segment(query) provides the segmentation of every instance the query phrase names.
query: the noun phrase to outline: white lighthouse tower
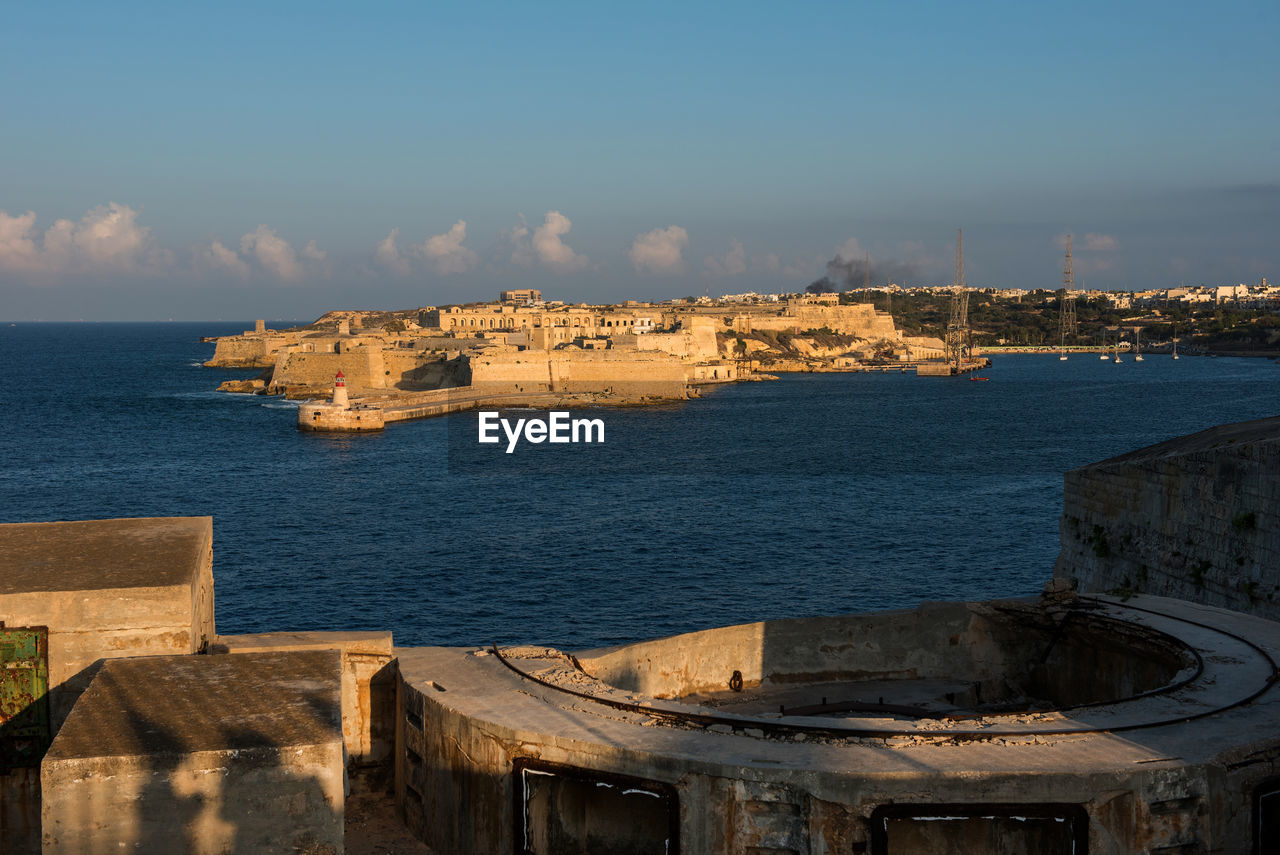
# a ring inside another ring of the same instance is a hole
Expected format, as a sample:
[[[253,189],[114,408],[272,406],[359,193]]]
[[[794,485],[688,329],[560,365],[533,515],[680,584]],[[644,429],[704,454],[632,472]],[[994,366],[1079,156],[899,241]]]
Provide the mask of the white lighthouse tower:
[[[349,400],[344,375],[340,370],[335,376],[332,397],[332,405],[346,409],[349,407]]]

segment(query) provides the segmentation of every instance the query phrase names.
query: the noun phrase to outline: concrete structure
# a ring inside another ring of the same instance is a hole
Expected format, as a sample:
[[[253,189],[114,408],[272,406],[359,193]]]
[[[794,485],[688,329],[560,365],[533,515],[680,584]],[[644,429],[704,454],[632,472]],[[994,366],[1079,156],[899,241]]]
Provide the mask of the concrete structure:
[[[1163,598],[1078,598],[1054,588],[1042,601],[932,604],[907,612],[751,624],[571,655],[549,648],[399,650],[402,711],[395,793],[411,828],[440,852],[883,853],[902,855],[973,852],[1116,855],[1134,852],[1249,852],[1256,834],[1280,835],[1277,817],[1256,807],[1280,796],[1280,691],[1275,684],[1280,624]]]
[[[1082,590],[1149,593],[1191,600],[1280,620],[1280,446],[1280,416],[1255,421],[1218,426],[1070,471],[1064,478],[1064,505],[1060,526],[1062,549],[1055,568],[1055,576],[1078,579]]]
[[[343,852],[343,747],[340,706],[340,656],[332,651],[217,656],[161,656],[108,662],[94,679],[45,756],[41,769],[43,855],[91,855],[131,851],[216,855],[302,852],[333,855]]]
[[[55,852],[156,851],[220,852],[342,852],[344,784],[366,793],[388,787],[394,734],[395,682],[390,632],[325,632],[219,636],[214,635],[210,518],[168,518],[0,525],[0,852],[11,855],[42,852]]]
[[[39,759],[104,660],[121,657],[197,652],[214,637],[211,517],[101,520],[78,522],[0,524],[0,690],[0,852],[38,852],[40,828]],[[21,651],[12,642],[24,632],[36,632],[41,639],[37,668],[25,669],[10,656]],[[11,680],[25,673],[35,677],[35,686],[14,686]]]
[[[47,626],[50,723],[55,733],[104,658],[198,652],[215,636],[212,565],[212,521],[211,517],[123,519],[49,523],[0,524],[0,621],[8,627]]]
[[[395,683],[395,667],[391,632],[346,632],[330,631],[326,632],[283,632],[217,637],[209,651],[216,654],[287,653],[303,651],[338,651],[340,655],[341,723],[348,775],[352,778],[373,778],[367,785],[378,786],[385,774],[394,749]]]

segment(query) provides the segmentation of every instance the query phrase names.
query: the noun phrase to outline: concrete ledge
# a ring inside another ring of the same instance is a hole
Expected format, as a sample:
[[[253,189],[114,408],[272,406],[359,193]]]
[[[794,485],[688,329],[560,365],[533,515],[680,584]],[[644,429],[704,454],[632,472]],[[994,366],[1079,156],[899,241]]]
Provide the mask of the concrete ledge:
[[[121,851],[217,853],[284,852],[341,853],[343,845],[343,776],[338,654],[329,650],[312,652],[246,654],[242,656],[167,656],[108,661],[85,692],[45,757],[41,769],[43,853],[112,853]]]
[[[372,785],[389,776],[389,763],[394,745],[395,685],[394,674],[395,668],[391,632],[289,632],[219,636],[211,646],[211,653],[235,654],[319,650],[337,650],[341,656],[341,692],[342,728],[349,772],[353,782]]]
[[[890,711],[840,711],[784,716],[772,711],[727,713],[723,695],[672,701],[597,683],[587,662],[544,647],[511,650],[532,681],[486,650],[470,648],[399,649],[401,719],[396,768],[396,799],[411,829],[439,852],[478,853],[513,850],[517,834],[628,834],[624,810],[596,792],[641,790],[662,796],[678,818],[679,851],[700,853],[869,851],[878,834],[914,836],[925,843],[904,853],[936,852],[943,825],[925,826],[939,805],[967,809],[973,821],[957,821],[960,834],[1039,834],[1010,819],[1034,810],[1072,824],[1071,846],[1084,834],[1092,855],[1110,855],[1182,846],[1188,851],[1249,851],[1252,794],[1280,770],[1280,697],[1272,664],[1280,654],[1280,624],[1185,602],[1142,596],[1127,602],[1105,597],[1079,606],[1175,635],[1205,662],[1197,677],[1182,673],[1163,692],[1068,710],[1039,709],[950,720],[904,717]],[[809,692],[843,698],[821,669],[821,651],[844,642],[829,636],[836,619],[814,619],[808,644],[801,643],[806,621],[782,621],[789,657],[807,655],[816,680]],[[706,632],[708,653],[728,665],[735,639],[746,645],[741,658],[770,660],[753,647],[775,635],[767,624]],[[937,633],[940,647],[986,643],[963,634]],[[635,657],[658,672],[664,666],[643,644]],[[885,805],[911,806],[881,829]],[[658,812],[645,833],[656,840],[668,813]],[[1007,851],[1062,852],[1025,843]],[[671,649],[690,656],[695,648],[673,640]],[[875,738],[861,733],[869,726],[891,731]],[[845,688],[858,698],[860,677]],[[676,682],[687,669],[674,661]],[[783,688],[797,687],[793,670]],[[888,693],[880,679],[871,691]]]

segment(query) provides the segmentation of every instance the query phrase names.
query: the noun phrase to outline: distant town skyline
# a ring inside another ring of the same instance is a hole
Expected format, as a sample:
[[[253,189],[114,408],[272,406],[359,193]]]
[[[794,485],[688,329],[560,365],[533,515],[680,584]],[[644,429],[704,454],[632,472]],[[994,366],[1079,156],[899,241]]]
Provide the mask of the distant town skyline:
[[[982,288],[1060,288],[1064,235],[1073,234],[1076,286],[1083,289],[1135,290],[1280,280],[1280,112],[1275,109],[1277,5],[1264,2],[1075,4],[1068,8],[1013,4],[658,4],[633,6],[588,3],[352,6],[343,4],[33,4],[10,8],[0,35],[0,110],[0,319],[57,320],[309,318],[335,308],[391,309],[488,299],[501,288],[539,287],[548,299],[593,302],[749,292],[795,292],[869,253],[874,274],[911,286],[949,283],[957,228],[964,228],[967,282]]]

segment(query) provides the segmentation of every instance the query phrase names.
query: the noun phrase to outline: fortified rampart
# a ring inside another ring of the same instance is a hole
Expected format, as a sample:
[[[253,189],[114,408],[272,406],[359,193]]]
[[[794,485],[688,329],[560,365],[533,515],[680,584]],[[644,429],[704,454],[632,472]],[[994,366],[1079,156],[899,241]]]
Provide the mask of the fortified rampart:
[[[1077,578],[1083,590],[1148,593],[1191,600],[1280,620],[1280,440],[1280,416],[1255,421],[1219,426],[1072,470],[1065,475],[1063,512],[1060,523],[1061,549],[1054,575]]]
[[[662,351],[689,360],[716,360],[719,350],[716,336],[717,326],[715,319],[691,316],[682,320],[679,328],[671,333],[659,333],[631,336],[626,340],[638,349]]]
[[[660,352],[649,353],[606,350],[592,351],[522,351],[486,352],[464,356],[472,388],[479,392],[494,393],[519,392],[558,392],[576,394],[594,393],[613,398],[637,401],[644,399],[682,399],[686,398],[687,366],[680,360]]]
[[[297,351],[281,354],[268,390],[273,393],[303,389],[328,390],[335,375],[341,371],[353,396],[387,388],[387,372],[381,347],[360,346],[339,352],[319,352]]]
[[[871,304],[833,305],[801,298],[795,298],[785,302],[781,309],[766,307],[736,307],[728,325],[736,332],[777,331],[796,333],[825,328],[840,334],[851,335],[870,340],[894,340],[900,335],[890,315],[877,312]]]
[[[214,355],[205,365],[209,367],[251,367],[264,368],[272,366],[280,349],[292,343],[295,337],[281,334],[247,333],[243,336],[221,337],[216,341]]]

